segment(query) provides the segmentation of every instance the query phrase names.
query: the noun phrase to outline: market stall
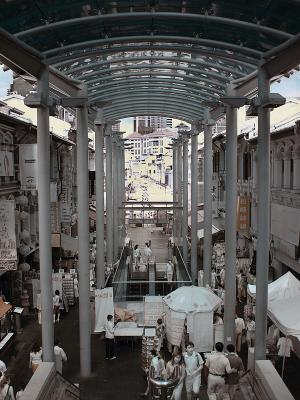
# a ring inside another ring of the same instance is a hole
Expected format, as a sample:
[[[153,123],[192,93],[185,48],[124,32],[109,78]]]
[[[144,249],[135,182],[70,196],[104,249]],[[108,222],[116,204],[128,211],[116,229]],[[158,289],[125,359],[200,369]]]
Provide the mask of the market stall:
[[[218,308],[222,301],[219,297],[214,294],[213,291],[207,288],[192,286],[182,286],[163,298],[163,300],[167,307],[166,316],[166,330],[168,342],[173,345],[180,346],[184,329],[185,322],[190,340],[194,342],[196,350],[202,352],[211,351],[214,345],[213,316],[213,312]]]

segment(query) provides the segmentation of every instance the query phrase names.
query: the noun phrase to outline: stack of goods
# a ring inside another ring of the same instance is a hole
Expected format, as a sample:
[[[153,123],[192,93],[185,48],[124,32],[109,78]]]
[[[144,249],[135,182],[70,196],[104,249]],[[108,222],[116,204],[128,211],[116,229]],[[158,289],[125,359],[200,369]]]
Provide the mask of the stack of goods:
[[[122,309],[118,307],[115,307],[114,310],[114,317],[115,321],[130,322],[135,322],[137,319],[133,310]]]
[[[156,337],[149,337],[143,336],[142,341],[142,368],[146,374],[149,370],[150,366],[152,357],[151,352],[152,350],[157,348],[158,344],[158,338]]]
[[[68,303],[70,305],[74,305],[74,280],[72,275],[70,274],[65,274],[63,278],[63,291],[66,297],[67,297]]]

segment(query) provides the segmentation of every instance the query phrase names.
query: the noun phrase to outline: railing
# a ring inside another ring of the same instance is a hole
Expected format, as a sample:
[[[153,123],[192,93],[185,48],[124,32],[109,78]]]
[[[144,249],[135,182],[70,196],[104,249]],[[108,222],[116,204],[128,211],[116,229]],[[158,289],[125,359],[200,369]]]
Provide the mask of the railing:
[[[150,281],[146,280],[140,281],[117,281],[113,282],[114,293],[114,297],[116,301],[142,301],[145,295],[149,295],[149,285],[155,285],[155,294],[157,295],[164,296],[168,294],[172,291],[178,286],[187,286],[191,284],[191,281],[175,281],[169,282],[160,280]]]
[[[189,286],[192,282],[190,274],[186,265],[183,259],[182,253],[181,252],[178,246],[175,245],[174,249],[176,258],[177,258],[177,274],[178,282],[189,282]],[[178,285],[178,287],[180,286],[184,286],[182,285]]]

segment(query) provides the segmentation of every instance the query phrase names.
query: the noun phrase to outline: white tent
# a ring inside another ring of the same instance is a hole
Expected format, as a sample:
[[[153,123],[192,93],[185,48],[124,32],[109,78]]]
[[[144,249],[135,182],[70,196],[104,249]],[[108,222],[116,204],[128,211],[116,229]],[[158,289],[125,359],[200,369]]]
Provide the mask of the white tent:
[[[291,272],[287,272],[287,273],[268,285],[268,302],[280,300],[287,299],[300,295],[300,282]],[[251,297],[256,297],[256,285],[248,285],[248,292]]]
[[[163,298],[164,303],[172,310],[178,312],[187,313],[211,312],[217,309],[220,305],[222,301],[219,297],[214,294],[211,290],[203,287],[193,286],[182,286]]]
[[[271,302],[268,306],[268,314],[271,319],[284,335],[291,335],[297,337],[300,341],[300,315],[299,311],[300,307],[300,295],[290,298]]]
[[[213,311],[217,309],[223,301],[209,289],[203,287],[191,286],[182,286],[163,298],[163,300],[168,309],[166,313],[166,319],[167,337],[169,342],[174,345],[180,345],[181,343],[185,318],[187,321],[187,330],[190,340],[194,342],[196,351],[211,351],[213,347]]]
[[[299,311],[300,307],[300,281],[290,272],[287,273],[268,285],[268,315],[272,320],[285,335],[291,335],[297,337],[300,341],[300,315]],[[250,296],[255,297],[256,291],[256,285],[248,285],[248,292]]]

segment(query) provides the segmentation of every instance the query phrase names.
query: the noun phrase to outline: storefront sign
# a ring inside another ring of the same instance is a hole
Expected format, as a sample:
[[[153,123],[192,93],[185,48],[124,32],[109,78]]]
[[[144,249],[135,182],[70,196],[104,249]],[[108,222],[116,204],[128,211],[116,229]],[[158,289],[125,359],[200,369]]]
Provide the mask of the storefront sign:
[[[19,147],[19,160],[20,172],[21,190],[37,190],[37,144],[20,144]]]
[[[50,205],[50,220],[51,232],[54,233],[59,233],[61,232],[60,215],[60,203],[58,202],[51,202]]]
[[[248,196],[240,196],[238,197],[237,210],[237,231],[246,234],[250,233],[249,232],[249,212],[250,200]]]
[[[15,202],[12,200],[1,200],[0,203],[0,270],[16,270],[17,268],[16,262],[17,262],[16,236],[15,231]]]
[[[10,176],[14,176],[14,167],[13,152],[7,151],[0,151],[0,176],[8,177]]]

